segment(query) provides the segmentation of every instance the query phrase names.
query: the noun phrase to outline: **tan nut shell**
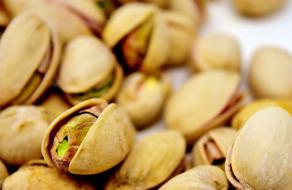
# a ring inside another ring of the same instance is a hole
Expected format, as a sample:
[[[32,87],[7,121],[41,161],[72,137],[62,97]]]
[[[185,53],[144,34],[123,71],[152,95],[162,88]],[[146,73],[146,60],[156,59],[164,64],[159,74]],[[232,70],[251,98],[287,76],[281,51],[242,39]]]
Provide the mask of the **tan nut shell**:
[[[0,189],[2,189],[2,185],[5,178],[9,175],[6,167],[2,161],[0,159]]]
[[[87,175],[88,174],[96,174],[108,170],[122,161],[131,149],[135,136],[135,130],[130,120],[123,110],[113,103],[107,106],[103,111],[96,121],[93,126],[91,126],[87,134],[80,145],[79,148],[69,164],[68,171],[73,174]],[[82,110],[98,105],[106,105],[107,101],[100,99],[89,99],[71,108],[56,118],[51,124],[43,140],[42,147],[42,155],[49,165],[53,165],[50,153],[51,143],[57,130],[61,127],[60,125],[62,122],[73,114]]]
[[[227,190],[228,188],[228,182],[226,178],[225,173],[219,168],[215,166],[198,166],[183,173],[171,179],[160,188],[158,189],[161,190]]]
[[[47,116],[43,109],[32,106],[13,106],[7,108],[0,113],[0,158],[8,164],[15,165],[20,165],[32,159],[41,158],[41,145],[42,139],[49,125],[48,117]]]
[[[215,143],[218,149],[224,158],[226,158],[227,152],[228,150],[232,145],[234,141],[237,136],[237,132],[234,129],[225,127],[222,127],[211,130],[203,136],[194,144],[192,152],[193,160],[193,164],[194,166],[205,165],[211,165],[213,164],[209,162],[206,151],[205,146],[208,141],[211,141]]]
[[[249,85],[251,89],[253,94],[257,97],[264,98],[292,98],[292,55],[288,52],[286,50],[274,47],[270,47],[266,46],[267,47],[262,47],[257,50],[253,56],[250,67],[248,79],[249,79]]]
[[[169,82],[165,78],[157,79],[149,79],[155,76],[148,76],[140,72],[136,72],[128,76],[124,82],[124,84],[117,97],[117,102],[120,106],[124,108],[137,128],[148,126],[147,125],[152,123],[160,114],[164,106],[164,104],[170,90],[170,86]],[[150,80],[158,80],[156,81],[148,81]]]
[[[168,178],[175,170],[183,160],[186,147],[186,144],[184,139],[178,132],[174,131],[162,131],[145,137],[135,145],[133,149],[129,155],[118,170],[116,171],[114,175],[105,186],[105,190],[140,189],[149,189],[154,187],[160,184]]]
[[[200,73],[192,77],[176,92],[168,99],[164,115],[167,127],[173,129],[177,130],[184,134],[188,141],[192,142],[210,129],[221,124],[233,114],[241,107],[240,99],[232,103],[231,102],[238,98],[238,88],[240,80],[238,72],[218,70],[211,71]],[[225,108],[230,104],[232,104],[226,111]]]
[[[46,165],[44,161],[40,160],[35,160],[25,165],[5,179],[3,186],[3,190],[23,190],[28,189],[35,190],[39,189],[40,190],[58,190],[62,189],[71,190],[92,190],[96,189],[92,185],[87,182],[83,182],[76,179],[72,176],[67,175],[63,173],[58,172],[55,168],[49,167]]]
[[[226,170],[229,181],[238,189],[246,189],[267,190],[265,189],[290,190],[292,187],[291,175],[292,173],[292,143],[291,139],[292,131],[292,119],[290,114],[284,110],[278,107],[268,107],[270,108],[265,108],[257,112],[249,119],[241,130],[235,141],[233,148],[229,152],[226,163]]]
[[[3,4],[2,0],[0,3],[0,27],[6,27],[9,23],[11,18],[10,17],[8,13],[4,7]]]

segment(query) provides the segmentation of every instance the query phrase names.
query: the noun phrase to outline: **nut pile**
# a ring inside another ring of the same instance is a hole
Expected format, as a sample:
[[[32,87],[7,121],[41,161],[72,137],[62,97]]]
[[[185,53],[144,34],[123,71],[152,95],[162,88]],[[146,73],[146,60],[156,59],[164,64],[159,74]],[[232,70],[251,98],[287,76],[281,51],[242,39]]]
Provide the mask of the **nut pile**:
[[[247,75],[249,91],[241,88],[243,82],[241,46],[235,36],[224,33],[198,34],[208,18],[208,0],[2,0],[0,4],[0,25],[1,29],[0,50],[0,190],[57,190],[61,189],[84,190],[146,190],[150,189],[171,190],[292,190],[292,52],[271,45],[258,47],[251,59]],[[285,0],[235,0],[230,4],[239,15],[252,19],[272,14],[283,7]],[[173,89],[171,71],[183,66],[193,74],[177,90]],[[149,134],[141,136],[141,132],[161,119],[164,128],[154,130]]]

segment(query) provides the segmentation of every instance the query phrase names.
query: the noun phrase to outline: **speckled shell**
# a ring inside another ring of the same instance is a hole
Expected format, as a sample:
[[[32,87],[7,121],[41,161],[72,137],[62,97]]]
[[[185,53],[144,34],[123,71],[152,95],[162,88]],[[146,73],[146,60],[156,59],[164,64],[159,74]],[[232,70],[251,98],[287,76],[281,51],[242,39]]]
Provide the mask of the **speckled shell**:
[[[131,149],[135,135],[135,131],[133,126],[125,112],[114,103],[107,105],[107,101],[100,99],[89,99],[71,108],[56,118],[51,124],[43,140],[42,147],[42,155],[49,165],[53,165],[50,153],[51,144],[55,134],[61,126],[62,122],[73,114],[80,111],[91,107],[100,105],[106,107],[96,121],[90,128],[87,134],[80,145],[79,148],[69,164],[68,171],[73,174],[86,175],[99,173],[109,169],[121,162]]]

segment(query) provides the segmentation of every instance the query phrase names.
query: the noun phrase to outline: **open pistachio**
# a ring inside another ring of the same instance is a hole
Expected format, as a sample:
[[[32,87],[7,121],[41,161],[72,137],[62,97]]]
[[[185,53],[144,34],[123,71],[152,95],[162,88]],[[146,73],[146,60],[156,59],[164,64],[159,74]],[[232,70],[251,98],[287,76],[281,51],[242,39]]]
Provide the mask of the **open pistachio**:
[[[292,171],[292,143],[291,139],[292,133],[292,119],[290,114],[284,110],[278,107],[268,107],[270,108],[265,108],[255,113],[244,125],[234,143],[233,148],[229,150],[225,166],[228,179],[232,184],[232,185],[238,189],[263,190],[271,189],[284,190],[290,190],[292,187],[291,175]]]
[[[131,71],[136,70],[140,70],[151,73],[158,70],[166,63],[168,55],[169,41],[167,26],[159,12],[158,8],[151,4],[133,3],[128,3],[115,11],[109,20],[103,32],[103,38],[109,47],[113,48],[115,53],[116,53],[120,63],[124,64],[125,68]]]
[[[127,77],[123,86],[117,97],[117,102],[120,106],[124,108],[135,125],[138,128],[147,126],[157,119],[160,114],[165,102],[166,98],[169,93],[170,89],[170,85],[166,78],[143,74],[142,72],[137,72],[132,74]]]
[[[14,173],[5,179],[3,186],[3,190],[17,190],[28,189],[51,190],[58,190],[62,189],[71,190],[93,190],[96,188],[92,184],[86,181],[77,179],[77,178],[57,171],[56,169],[48,166],[44,161],[40,160],[35,160],[23,166]]]
[[[4,32],[0,42],[0,108],[11,104],[32,103],[36,101],[41,96],[51,83],[58,66],[60,53],[60,44],[53,30],[47,26],[47,24],[40,18],[32,14],[23,14],[16,18],[15,18]]]
[[[47,116],[43,109],[33,106],[13,106],[7,108],[0,113],[0,158],[8,164],[17,166],[22,164],[32,159],[39,158],[41,157],[41,145],[42,139],[49,125],[48,117]]]
[[[267,107],[275,106],[280,107],[284,109],[291,114],[292,114],[292,100],[285,100],[267,99],[263,99],[259,100],[256,100],[246,105],[233,117],[232,122],[232,126],[233,128],[238,130],[242,128],[246,122],[253,114],[259,110],[264,108]]]
[[[247,16],[254,16],[254,17],[258,16],[262,16],[270,14],[276,11],[277,10],[284,4],[285,0],[233,0],[233,3],[236,10],[240,13]]]
[[[181,174],[176,176],[163,185],[159,190],[227,190],[228,188],[228,182],[226,178],[225,173],[219,168],[215,166],[209,166],[205,165],[207,166],[199,166],[189,170]]]
[[[204,36],[200,38],[194,43],[191,63],[196,69],[200,71],[204,71],[214,69],[227,69],[231,70],[240,71],[241,62],[240,49],[239,44],[234,37],[227,34],[219,33],[209,34]]]
[[[144,189],[142,190],[150,189],[156,187],[163,182],[172,175],[179,166],[183,161],[186,145],[185,141],[182,135],[175,131],[167,130],[152,134],[143,138],[143,139],[136,143],[133,149],[129,155],[120,167],[110,179],[106,184],[105,189],[108,190],[136,189]]]
[[[101,99],[90,99],[79,104],[66,111],[55,119],[51,124],[43,140],[42,149],[43,156],[49,165],[53,165],[60,170],[80,175],[95,174],[102,172],[111,168],[119,163],[123,160],[130,150],[134,140],[135,132],[134,128],[127,115],[115,103],[107,104],[107,102]]]
[[[257,50],[253,56],[250,67],[249,74],[249,85],[252,91],[253,95],[260,98],[292,98],[292,55],[284,49],[274,47],[270,47],[266,46],[267,47],[262,47]]]
[[[0,189],[2,189],[2,185],[5,178],[9,175],[6,167],[4,163],[0,160]]]
[[[191,143],[206,132],[211,129],[222,124],[234,114],[241,106],[243,99],[243,95],[239,92],[240,75],[235,71],[213,70],[197,74],[189,79],[183,86],[168,99],[164,115],[167,127],[173,129],[177,130],[184,134],[188,141]]]
[[[193,158],[193,164],[194,166],[203,165],[213,165],[222,166],[225,162],[226,157],[228,149],[233,143],[237,135],[237,133],[234,129],[225,127],[221,127],[212,130],[207,133],[203,136],[194,144],[192,152]]]
[[[94,98],[102,98],[109,101],[113,98],[118,91],[121,85],[123,76],[123,72],[110,49],[97,38],[93,36],[79,36],[68,43],[66,47],[61,65],[59,74],[56,82],[66,95],[65,97],[68,99],[71,104],[77,104],[87,99]]]

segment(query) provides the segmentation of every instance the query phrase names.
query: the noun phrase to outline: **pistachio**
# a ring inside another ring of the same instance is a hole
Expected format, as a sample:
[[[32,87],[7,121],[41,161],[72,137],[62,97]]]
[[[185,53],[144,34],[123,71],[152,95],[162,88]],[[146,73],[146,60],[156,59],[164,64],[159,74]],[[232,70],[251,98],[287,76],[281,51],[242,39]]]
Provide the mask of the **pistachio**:
[[[4,33],[1,39],[0,44],[0,108],[12,104],[33,103],[41,96],[51,83],[58,66],[60,51],[60,44],[53,30],[47,26],[47,24],[40,18],[32,14],[23,14],[13,20]]]
[[[150,73],[156,72],[158,70],[166,63],[168,55],[168,48],[169,39],[167,30],[167,26],[159,12],[158,8],[153,5],[138,3],[128,3],[115,11],[114,13],[110,18],[103,32],[103,38],[107,45],[113,49],[119,60],[124,65],[126,69],[131,71],[140,70]]]
[[[66,111],[55,119],[51,124],[43,140],[42,149],[43,156],[49,165],[53,165],[60,170],[75,174],[85,175],[90,174],[96,174],[102,172],[111,168],[119,163],[123,160],[130,150],[134,140],[135,130],[127,115],[114,103],[108,105],[107,102],[101,99],[90,99],[79,104]]]
[[[231,70],[240,71],[241,62],[240,49],[238,41],[232,36],[227,34],[219,33],[212,33],[214,34],[209,34],[202,37],[198,39],[198,41],[194,43],[191,63],[196,69],[200,71],[204,71],[214,69],[226,69]]]
[[[9,175],[6,167],[2,161],[0,159],[0,189],[2,189],[2,185],[5,178]]]
[[[226,178],[225,173],[219,168],[215,166],[209,166],[205,165],[207,166],[199,166],[189,170],[171,179],[160,188],[158,189],[161,190],[195,190],[227,190],[228,188],[228,182]]]
[[[67,175],[63,173],[59,172],[54,168],[48,166],[44,161],[40,160],[36,160],[29,163],[23,166],[14,173],[5,179],[3,186],[3,190],[24,189],[31,189],[54,190],[64,189],[69,190],[94,190],[95,188],[93,185],[86,181],[79,180],[75,177]]]
[[[226,157],[228,149],[233,143],[237,135],[237,132],[233,129],[225,127],[221,127],[212,130],[207,133],[203,136],[194,144],[192,152],[193,158],[193,164],[194,166],[203,165],[213,165],[222,166],[225,162]]]
[[[77,104],[87,99],[94,98],[102,98],[106,100],[111,100],[120,88],[123,76],[123,72],[109,48],[100,40],[93,36],[79,36],[68,43],[65,49],[64,56],[61,65],[59,74],[57,79],[57,83],[62,90],[66,93],[66,97],[71,104]]]
[[[283,4],[284,4],[285,0],[233,0],[233,3],[236,10],[241,14],[246,16],[250,16],[254,17],[267,15],[272,13],[279,9]]]
[[[238,136],[235,141],[232,150],[230,148],[225,165],[228,179],[232,184],[232,185],[238,189],[262,190],[267,189],[288,190],[292,188],[291,174],[292,172],[292,143],[291,139],[292,131],[292,119],[290,114],[284,110],[278,107],[268,107],[270,108],[265,108],[253,114],[240,131]]]
[[[124,108],[135,125],[135,126],[139,128],[144,127],[150,124],[157,119],[161,112],[163,108],[166,98],[169,93],[170,89],[170,85],[166,78],[149,75],[144,74],[140,72],[137,72],[132,74],[127,77],[123,86],[117,97],[117,102],[120,106]]]
[[[10,21],[10,17],[4,6],[2,0],[0,3],[0,29],[2,29],[6,27],[9,23]]]
[[[157,186],[163,182],[172,175],[183,160],[186,147],[185,141],[182,135],[175,131],[166,130],[144,137],[141,141],[137,142],[127,158],[106,184],[105,189],[108,190],[136,189],[144,189],[144,190],[153,188]]]
[[[233,71],[213,70],[214,71],[203,72],[191,77],[183,86],[168,99],[164,115],[167,127],[173,129],[180,131],[187,139],[189,143],[191,143],[209,130],[222,124],[234,114],[241,106],[243,100],[243,96],[239,89],[240,77],[238,73]]]
[[[17,166],[22,164],[32,159],[39,158],[41,157],[41,142],[46,130],[49,125],[48,117],[47,116],[43,109],[33,106],[13,106],[8,108],[7,108],[0,113],[0,158],[8,164]]]
[[[283,108],[291,114],[292,114],[292,101],[290,100],[285,100],[267,99],[259,99],[261,100],[256,100],[246,105],[233,117],[232,122],[232,126],[233,128],[238,130],[241,129],[246,122],[253,114],[259,110],[264,108],[267,107],[275,106]]]
[[[292,55],[288,52],[286,50],[274,47],[270,47],[266,46],[267,47],[262,47],[257,50],[253,56],[250,67],[249,74],[249,85],[252,91],[253,95],[260,98],[292,98],[292,74],[291,76],[292,68]]]

